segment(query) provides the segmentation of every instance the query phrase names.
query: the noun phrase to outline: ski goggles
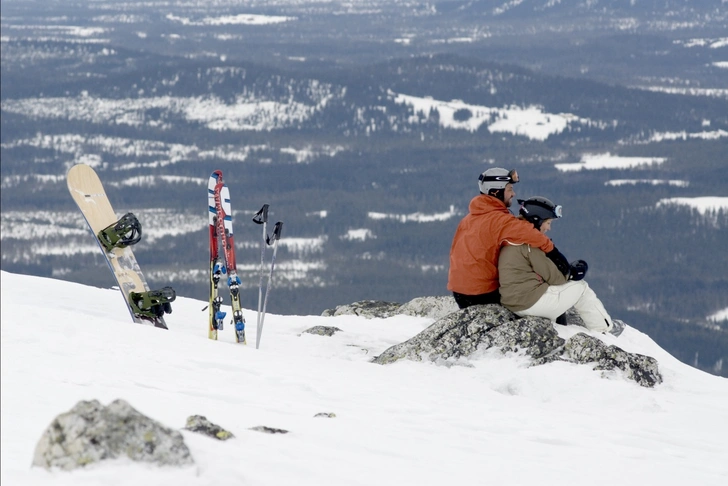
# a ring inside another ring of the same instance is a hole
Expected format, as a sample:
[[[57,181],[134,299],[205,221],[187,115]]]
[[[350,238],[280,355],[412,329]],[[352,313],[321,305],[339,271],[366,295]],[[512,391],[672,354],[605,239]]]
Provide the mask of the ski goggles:
[[[519,182],[519,178],[516,170],[511,170],[505,175],[485,175],[485,173],[481,174],[479,178],[480,181],[495,181],[509,183],[514,184]]]

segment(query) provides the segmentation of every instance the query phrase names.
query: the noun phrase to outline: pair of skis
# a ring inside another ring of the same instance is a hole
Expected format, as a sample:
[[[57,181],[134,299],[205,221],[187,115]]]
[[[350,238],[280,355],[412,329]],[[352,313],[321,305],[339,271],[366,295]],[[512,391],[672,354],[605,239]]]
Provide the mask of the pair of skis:
[[[210,261],[209,273],[208,338],[217,340],[219,331],[223,329],[226,313],[220,309],[224,299],[219,295],[219,281],[227,274],[227,283],[230,293],[232,312],[232,322],[237,343],[247,344],[245,329],[245,320],[243,316],[240,295],[241,280],[237,274],[230,196],[228,187],[224,183],[222,171],[216,170],[211,174],[208,184],[208,210]],[[259,224],[263,224],[264,232],[261,255],[261,272],[259,294],[256,347],[259,348],[268,295],[272,279],[277,243],[280,238],[282,222],[276,223],[273,236],[269,237],[266,233],[268,207],[266,203],[252,220]],[[261,309],[263,274],[263,261],[266,245],[273,244],[273,257],[263,304]]]
[[[218,293],[219,280],[227,274],[227,283],[230,293],[233,317],[232,322],[234,327],[236,342],[246,344],[245,325],[240,299],[240,289],[241,281],[236,272],[236,266],[234,242],[232,223],[232,214],[229,191],[223,180],[222,171],[216,170],[211,174],[208,185],[208,192],[210,260],[209,326],[208,337],[212,339],[217,339],[218,331],[223,329],[224,320],[226,313],[221,311],[222,298]]]

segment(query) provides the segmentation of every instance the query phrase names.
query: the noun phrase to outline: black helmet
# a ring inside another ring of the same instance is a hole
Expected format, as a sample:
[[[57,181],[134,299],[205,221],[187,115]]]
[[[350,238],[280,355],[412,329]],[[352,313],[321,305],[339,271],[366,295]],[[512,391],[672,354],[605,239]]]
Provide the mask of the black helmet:
[[[562,217],[562,206],[556,205],[551,201],[544,197],[536,196],[525,200],[517,199],[520,205],[519,214],[534,225],[539,230],[544,220],[550,219],[554,219]]]

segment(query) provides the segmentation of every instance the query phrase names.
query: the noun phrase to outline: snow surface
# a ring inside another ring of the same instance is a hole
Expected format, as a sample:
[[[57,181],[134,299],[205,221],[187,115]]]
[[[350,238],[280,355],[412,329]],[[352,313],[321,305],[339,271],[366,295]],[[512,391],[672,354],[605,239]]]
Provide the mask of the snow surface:
[[[187,26],[232,25],[261,25],[276,24],[296,20],[296,17],[274,16],[251,14],[241,14],[216,17],[206,17],[199,21],[190,20],[189,18],[179,17],[172,14],[167,14],[165,18],[171,21],[180,23]]]
[[[355,241],[365,241],[368,239],[376,239],[377,237],[371,230],[364,228],[360,228],[356,229],[349,229],[345,235],[338,236],[341,240]]]
[[[438,213],[428,214],[419,212],[407,214],[381,213],[379,212],[368,212],[367,217],[374,220],[385,220],[383,219],[394,220],[403,223],[411,222],[424,223],[439,221],[446,221],[462,214],[461,212],[456,209],[454,205],[450,205],[448,211]]]
[[[728,321],[728,308],[725,308],[707,317],[708,320],[715,321]]]
[[[728,89],[716,88],[706,88],[684,87],[645,86],[635,86],[635,88],[656,92],[661,92],[671,94],[676,94],[692,96],[704,96],[720,98],[728,98]]]
[[[689,48],[694,47],[707,47],[715,49],[723,47],[728,46],[728,36],[723,38],[694,38],[684,41],[678,40],[673,42],[677,44],[681,44],[685,47]]]
[[[661,199],[657,204],[657,207],[673,205],[681,205],[688,206],[696,210],[702,215],[722,210],[724,211],[728,210],[728,197],[704,196],[706,197],[678,197]]]
[[[563,163],[555,164],[555,168],[560,171],[565,172],[588,170],[613,169],[622,169],[637,168],[654,164],[661,164],[667,159],[656,157],[634,157],[618,156],[607,153],[601,154],[584,154],[580,163]]]
[[[523,136],[533,140],[544,141],[550,136],[561,133],[573,124],[594,125],[598,126],[602,124],[586,119],[582,119],[572,114],[565,113],[555,114],[544,112],[540,106],[494,108],[481,105],[472,105],[459,100],[446,101],[434,99],[430,97],[419,97],[389,92],[396,103],[411,106],[414,112],[408,121],[412,124],[416,124],[428,119],[429,114],[436,109],[439,115],[439,125],[445,128],[467,130],[475,133],[484,123],[491,133],[510,133],[514,135]],[[457,114],[462,112],[467,114],[464,120],[458,119]]]
[[[327,317],[267,315],[260,349],[234,344],[229,326],[216,343],[206,338],[206,302],[178,297],[168,318],[169,332],[131,323],[119,292],[56,280],[1,272],[2,443],[1,447],[2,484],[16,486],[151,485],[440,485],[444,484],[555,485],[724,485],[728,476],[728,381],[682,364],[637,330],[628,327],[620,337],[602,336],[608,343],[657,358],[665,382],[653,389],[643,388],[614,372],[603,376],[587,366],[558,363],[529,368],[525,357],[489,351],[469,360],[471,366],[446,367],[408,361],[382,366],[368,362],[387,348],[411,337],[432,323],[430,319],[405,316],[369,320],[356,316]],[[105,405],[119,398],[168,427],[181,428],[189,415],[199,414],[235,433],[236,439],[222,442],[182,430],[196,464],[180,470],[121,460],[99,464],[72,473],[30,468],[36,443],[53,418],[83,400],[98,399]],[[328,337],[300,333],[315,325],[336,326],[344,331]],[[259,425],[287,429],[287,435],[270,435],[248,430]],[[255,343],[255,311],[246,311],[249,343]],[[313,418],[319,412],[336,413],[336,418]],[[578,329],[558,328],[564,338]],[[43,297],[43,305],[29,296]]]
[[[137,127],[148,126],[171,128],[155,119],[150,119],[144,114],[151,109],[158,109],[182,117],[189,122],[202,124],[211,130],[224,131],[264,131],[291,126],[306,120],[325,107],[327,102],[338,94],[327,92],[329,86],[322,86],[316,104],[311,106],[296,102],[285,103],[273,101],[264,101],[249,97],[239,96],[230,104],[215,96],[182,97],[166,96],[117,99],[103,98],[86,95],[73,98],[65,97],[32,98],[8,101],[3,103],[3,110],[13,113],[22,113],[30,118],[41,119],[59,119],[78,120],[104,124],[114,122],[118,124]]]
[[[668,185],[672,186],[685,187],[689,186],[689,181],[683,180],[672,180],[650,179],[616,179],[605,182],[604,184],[610,186],[633,185],[641,184],[656,185]]]
[[[653,134],[649,137],[648,142],[657,142],[679,140],[697,139],[710,140],[716,140],[724,137],[728,137],[728,131],[724,130],[716,130],[714,131],[705,131],[693,133],[689,133],[685,131],[679,132],[658,132]],[[709,122],[707,122],[705,126],[709,126]]]

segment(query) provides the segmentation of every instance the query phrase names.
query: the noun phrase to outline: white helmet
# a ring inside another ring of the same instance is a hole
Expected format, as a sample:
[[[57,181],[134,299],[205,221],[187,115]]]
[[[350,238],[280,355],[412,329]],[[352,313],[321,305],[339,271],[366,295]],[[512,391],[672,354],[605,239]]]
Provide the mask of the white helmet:
[[[506,185],[509,183],[513,184],[519,181],[517,172],[514,170],[509,171],[502,168],[490,168],[485,171],[479,176],[478,183],[479,189],[482,194],[489,194],[489,191],[505,189]]]

